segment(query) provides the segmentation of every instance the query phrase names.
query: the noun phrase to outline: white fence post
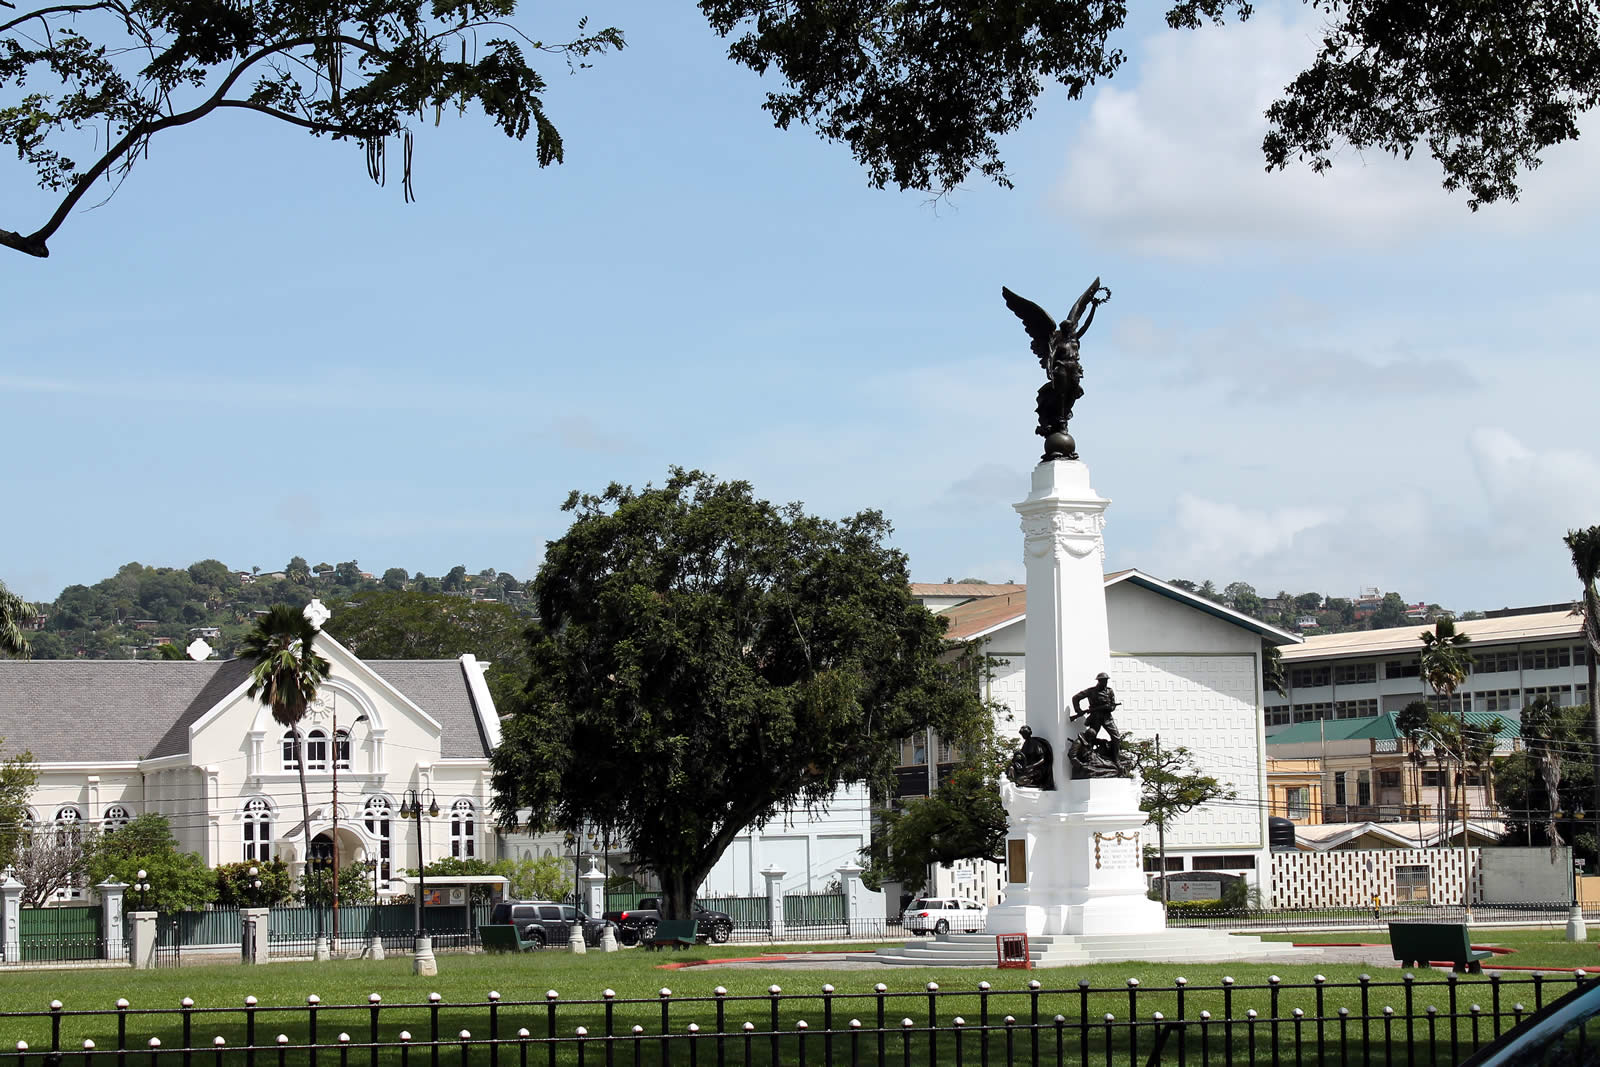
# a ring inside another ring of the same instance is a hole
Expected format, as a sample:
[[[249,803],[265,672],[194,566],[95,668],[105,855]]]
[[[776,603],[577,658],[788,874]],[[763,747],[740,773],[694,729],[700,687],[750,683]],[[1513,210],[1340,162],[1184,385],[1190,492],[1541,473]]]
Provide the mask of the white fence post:
[[[7,871],[0,883],[0,940],[0,950],[8,963],[21,962],[20,932],[20,899],[24,886]]]
[[[102,911],[103,958],[109,960],[123,960],[127,958],[126,932],[123,919],[123,907],[128,884],[109,879],[95,887],[100,899]]]
[[[137,969],[152,969],[156,962],[157,924],[157,913],[153,911],[135,911],[128,914],[130,938],[129,952],[133,967]]]
[[[774,940],[781,940],[785,935],[782,880],[787,872],[783,869],[770,865],[761,872],[766,881],[766,886],[769,920],[769,936]]]

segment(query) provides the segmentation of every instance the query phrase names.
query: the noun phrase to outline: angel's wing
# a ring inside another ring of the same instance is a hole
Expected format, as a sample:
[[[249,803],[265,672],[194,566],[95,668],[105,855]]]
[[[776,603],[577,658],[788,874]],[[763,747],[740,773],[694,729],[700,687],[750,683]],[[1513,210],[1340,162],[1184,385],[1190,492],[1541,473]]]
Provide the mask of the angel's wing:
[[[1017,295],[1006,287],[1002,287],[1002,293],[1007,306],[1023,323],[1031,340],[1031,349],[1042,362],[1048,359],[1051,339],[1057,328],[1056,323],[1048,313],[1038,305]]]

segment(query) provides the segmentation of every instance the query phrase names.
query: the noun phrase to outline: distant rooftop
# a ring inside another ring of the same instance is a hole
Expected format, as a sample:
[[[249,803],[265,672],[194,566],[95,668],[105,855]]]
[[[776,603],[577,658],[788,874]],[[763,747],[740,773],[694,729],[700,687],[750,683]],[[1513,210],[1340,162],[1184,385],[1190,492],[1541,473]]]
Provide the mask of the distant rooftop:
[[[1025,585],[1008,583],[911,583],[911,592],[914,597],[985,597],[1010,594],[1025,590]]]
[[[1377,740],[1398,740],[1402,735],[1395,722],[1396,712],[1387,712],[1374,716],[1351,719],[1325,719],[1295,723],[1267,733],[1267,745],[1302,744],[1329,741],[1372,739]],[[1491,712],[1469,711],[1465,717],[1473,724],[1486,727],[1498,720],[1500,728],[1496,736],[1501,740],[1509,741],[1520,737],[1520,718],[1517,712]]]
[[[1285,663],[1336,657],[1370,656],[1403,652],[1415,654],[1420,648],[1419,634],[1432,626],[1413,623],[1399,627],[1307,636],[1302,644],[1282,651]],[[1546,640],[1574,640],[1580,637],[1582,619],[1567,605],[1558,610],[1526,614],[1517,614],[1455,622],[1457,632],[1465,634],[1477,645]]]

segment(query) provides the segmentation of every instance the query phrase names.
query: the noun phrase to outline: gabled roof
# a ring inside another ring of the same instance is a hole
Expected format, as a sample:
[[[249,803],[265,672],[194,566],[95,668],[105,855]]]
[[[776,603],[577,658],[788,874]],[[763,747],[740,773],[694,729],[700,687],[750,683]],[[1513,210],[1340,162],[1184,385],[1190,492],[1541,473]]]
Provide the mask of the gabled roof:
[[[1299,647],[1283,651],[1285,662],[1340,657],[1370,656],[1417,652],[1421,649],[1420,634],[1425,630],[1432,631],[1432,624],[1414,622],[1399,627],[1308,636]],[[1569,610],[1460,621],[1455,623],[1457,632],[1468,636],[1474,646],[1545,640],[1559,641],[1581,639],[1582,618]]]
[[[964,641],[988,635],[1026,617],[1026,591],[1024,589],[1006,595],[986,597],[969,601],[942,612],[940,617],[948,620],[947,639]]]
[[[1106,577],[1107,589],[1124,581],[1185,604],[1212,616],[1256,632],[1265,640],[1275,645],[1299,644],[1303,639],[1299,635],[1281,629],[1135,569],[1114,572]]]
[[[1365,821],[1352,823],[1333,823],[1296,826],[1296,846],[1303,851],[1332,851],[1360,838],[1370,836],[1395,848],[1433,847],[1442,843],[1447,835],[1459,840],[1461,827],[1458,821],[1448,829],[1436,821],[1423,821],[1420,826],[1416,821],[1378,822]],[[1468,823],[1468,837],[1491,843],[1498,841],[1504,833],[1504,823],[1472,819]]]
[[[1252,631],[1276,645],[1298,643],[1301,639],[1298,635],[1282,630],[1134,569],[1125,569],[1106,574],[1104,580],[1105,589],[1127,582]],[[991,596],[958,605],[940,614],[950,622],[946,636],[954,640],[968,640],[987,636],[1026,617],[1026,587],[1018,587],[1020,591],[1000,596]]]
[[[190,726],[245,683],[250,667],[248,661],[72,660],[0,660],[0,730],[8,754],[29,750],[37,762],[116,762],[179,755],[188,751]],[[362,661],[442,726],[441,758],[483,758],[492,747],[482,731],[461,661],[451,660]]]

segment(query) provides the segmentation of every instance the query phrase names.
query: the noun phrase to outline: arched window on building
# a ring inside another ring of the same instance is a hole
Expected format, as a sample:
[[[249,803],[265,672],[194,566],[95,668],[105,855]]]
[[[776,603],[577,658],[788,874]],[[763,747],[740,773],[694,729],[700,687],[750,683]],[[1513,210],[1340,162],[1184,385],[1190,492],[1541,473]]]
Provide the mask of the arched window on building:
[[[102,832],[108,834],[115,832],[125,826],[132,818],[131,812],[123,805],[112,805],[106,809],[102,822]]]
[[[76,849],[82,846],[83,813],[74,805],[64,805],[56,811],[54,820],[55,842],[58,849]],[[65,885],[56,891],[53,897],[58,901],[64,901],[82,899],[84,895],[83,875],[73,874]]]
[[[367,832],[376,841],[377,881],[380,888],[389,887],[391,874],[392,846],[391,824],[392,810],[389,801],[383,797],[372,797],[366,802],[364,819]]]
[[[245,803],[242,821],[243,847],[243,859],[248,862],[265,863],[272,859],[272,814],[270,806],[264,798],[256,797]]]
[[[470,801],[463,799],[455,802],[451,809],[451,856],[463,859],[476,858],[475,822],[475,809]]]
[[[339,729],[336,743],[338,763],[338,769],[342,771],[349,771],[351,767],[351,755],[350,734],[348,729]]]
[[[70,843],[81,841],[82,814],[76,806],[67,805],[58,809],[55,816],[56,842],[58,846],[65,846]]]
[[[306,736],[306,770],[311,771],[328,771],[329,755],[329,743],[327,734],[319,729],[313,729]]]
[[[287,730],[283,736],[282,743],[282,769],[286,771],[294,771],[298,769],[297,738],[294,730]]]

